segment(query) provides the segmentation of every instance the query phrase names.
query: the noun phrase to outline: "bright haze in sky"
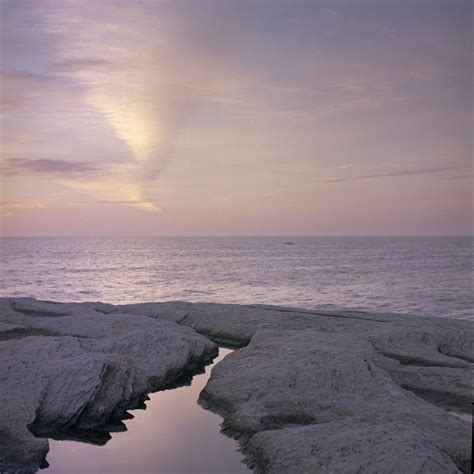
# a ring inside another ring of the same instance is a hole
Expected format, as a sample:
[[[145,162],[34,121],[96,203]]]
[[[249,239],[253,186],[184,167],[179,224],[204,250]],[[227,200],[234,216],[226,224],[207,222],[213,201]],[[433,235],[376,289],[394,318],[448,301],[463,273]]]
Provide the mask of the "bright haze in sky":
[[[241,1],[1,0],[1,232],[8,236],[116,235],[121,236],[182,235],[467,235],[472,226],[472,4],[471,0],[381,1]]]

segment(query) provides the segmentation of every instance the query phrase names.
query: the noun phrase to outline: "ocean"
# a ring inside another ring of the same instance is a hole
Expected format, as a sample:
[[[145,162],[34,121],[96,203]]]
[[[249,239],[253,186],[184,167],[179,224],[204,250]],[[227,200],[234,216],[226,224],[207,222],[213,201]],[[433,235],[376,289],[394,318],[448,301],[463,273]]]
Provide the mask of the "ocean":
[[[160,237],[156,238],[1,238],[0,243],[1,278],[0,291],[1,296],[25,296],[58,301],[99,301],[117,304],[152,301],[178,300],[249,304],[259,303],[317,309],[351,309],[473,319],[473,237],[226,237],[220,238]]]

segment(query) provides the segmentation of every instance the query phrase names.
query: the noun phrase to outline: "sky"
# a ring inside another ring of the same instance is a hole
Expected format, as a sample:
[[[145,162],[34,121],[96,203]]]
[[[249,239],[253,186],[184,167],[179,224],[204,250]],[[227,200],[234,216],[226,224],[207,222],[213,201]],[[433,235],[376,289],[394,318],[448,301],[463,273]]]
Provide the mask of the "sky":
[[[0,231],[5,236],[403,235],[469,235],[472,231],[473,138],[472,43],[473,3],[469,0],[349,0],[345,1],[223,0],[135,0],[0,0],[1,72],[1,104],[0,127],[1,162]]]

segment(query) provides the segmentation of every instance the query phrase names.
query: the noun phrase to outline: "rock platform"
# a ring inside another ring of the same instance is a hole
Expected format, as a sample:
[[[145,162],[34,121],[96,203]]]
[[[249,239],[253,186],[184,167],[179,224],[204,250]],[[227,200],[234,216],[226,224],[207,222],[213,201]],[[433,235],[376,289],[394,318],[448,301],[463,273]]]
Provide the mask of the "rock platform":
[[[315,311],[271,306],[173,302],[115,305],[99,303],[57,303],[24,298],[0,298],[0,472],[32,473],[44,464],[50,436],[100,443],[108,441],[101,428],[125,418],[127,410],[141,405],[149,392],[172,387],[187,380],[217,355],[217,344],[239,348],[214,367],[209,381],[200,396],[201,405],[223,416],[223,432],[237,439],[249,465],[257,473],[360,472],[419,473],[470,472],[472,373],[474,358],[474,326],[470,321],[355,311]]]

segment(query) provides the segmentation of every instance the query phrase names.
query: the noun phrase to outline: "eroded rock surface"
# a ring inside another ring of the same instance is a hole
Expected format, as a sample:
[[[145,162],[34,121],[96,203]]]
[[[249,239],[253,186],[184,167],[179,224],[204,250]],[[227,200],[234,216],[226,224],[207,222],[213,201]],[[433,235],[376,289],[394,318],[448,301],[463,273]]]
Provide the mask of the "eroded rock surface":
[[[474,334],[472,322],[458,320],[348,311],[341,312],[315,311],[259,305],[250,306],[173,302],[115,306],[99,303],[63,304],[25,299],[11,299],[1,301],[0,336],[1,399],[0,404],[0,440],[13,459],[26,459],[29,466],[39,462],[47,449],[46,440],[32,437],[31,432],[55,431],[73,426],[86,430],[115,417],[119,418],[127,408],[141,402],[145,393],[165,386],[199,361],[213,356],[213,345],[198,333],[218,343],[240,347],[213,368],[211,377],[200,398],[202,405],[223,415],[225,432],[239,440],[249,465],[257,472],[274,473],[343,472],[391,472],[395,473],[470,472],[472,369],[474,358]]]
[[[326,334],[309,330],[303,331],[284,331],[266,330],[257,332],[248,346],[231,355],[213,369],[211,378],[201,395],[202,403],[225,417],[224,427],[229,433],[241,438],[251,464],[260,472],[446,472],[469,471],[470,424],[448,413],[447,408],[417,395],[407,381],[404,387],[398,381],[400,368],[373,348],[372,342],[360,334]],[[466,361],[464,370],[464,377],[458,377],[461,387],[447,383],[442,374],[434,374],[429,386],[433,391],[442,392],[448,400],[468,391],[470,376]],[[470,407],[467,397],[456,407],[468,413]]]
[[[249,463],[257,472],[284,473],[331,472],[470,472],[472,376],[472,364],[474,360],[474,329],[470,321],[382,313],[314,311],[260,305],[248,306],[174,302],[170,303],[133,305],[117,307],[113,311],[134,312],[187,325],[217,342],[245,347],[233,353],[213,368],[212,375],[200,398],[202,405],[224,416],[224,430],[239,440]]]
[[[28,299],[2,299],[0,303],[0,443],[0,472],[35,472],[42,464],[48,449],[48,440],[32,436],[65,432],[67,437],[80,438],[82,433],[113,420],[122,418],[126,410],[140,405],[150,391],[166,388],[211,360],[216,354],[216,346],[189,328],[167,321],[156,320],[146,316],[103,313],[101,304],[50,304]]]

